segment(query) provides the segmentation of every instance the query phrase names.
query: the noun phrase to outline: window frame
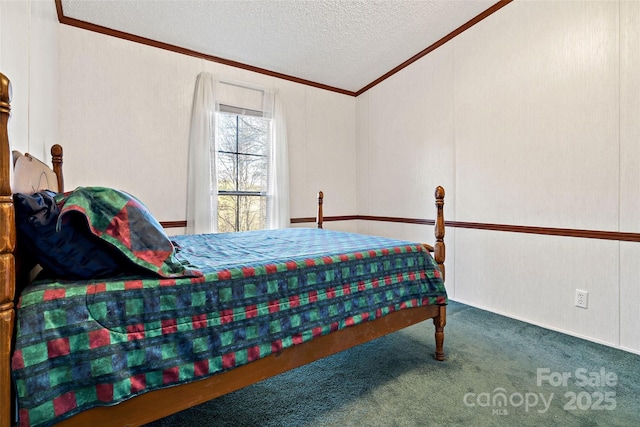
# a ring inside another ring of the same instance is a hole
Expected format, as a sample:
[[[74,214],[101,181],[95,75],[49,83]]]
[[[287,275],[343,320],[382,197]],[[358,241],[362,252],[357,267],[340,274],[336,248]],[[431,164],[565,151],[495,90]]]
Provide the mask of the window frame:
[[[235,178],[235,190],[221,190],[220,187],[219,179],[216,179],[217,183],[218,210],[216,214],[219,225],[220,223],[220,196],[231,196],[236,198],[235,221],[234,232],[245,231],[240,229],[240,220],[239,197],[256,197],[260,200],[259,204],[264,204],[264,226],[259,229],[264,229],[268,227],[267,221],[268,209],[267,205],[268,185],[268,172],[271,153],[269,147],[271,142],[268,128],[266,136],[267,140],[264,154],[260,154],[241,152],[238,149],[239,123],[236,121],[236,151],[230,151],[219,149],[219,143],[215,147],[217,163],[220,163],[220,154],[226,154],[234,156],[235,165],[238,165],[240,156],[252,156],[258,158],[263,158],[265,163],[265,172],[267,175],[266,190],[262,191],[248,191],[238,190],[239,177]],[[235,115],[237,121],[239,116],[246,116],[265,119],[268,123],[269,129],[273,125],[270,118],[266,118],[263,111],[241,108],[226,104],[220,103],[216,111],[216,115],[223,114],[221,113]],[[218,138],[218,126],[216,126],[216,141]],[[220,169],[217,165],[216,170],[217,178]],[[236,167],[236,174],[240,170]]]

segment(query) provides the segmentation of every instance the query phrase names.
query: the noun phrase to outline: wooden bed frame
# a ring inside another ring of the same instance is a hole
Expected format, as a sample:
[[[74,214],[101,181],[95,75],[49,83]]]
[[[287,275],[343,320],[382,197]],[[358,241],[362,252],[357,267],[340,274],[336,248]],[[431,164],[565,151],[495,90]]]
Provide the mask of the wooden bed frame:
[[[63,421],[59,425],[78,426],[119,425],[128,426],[141,425],[164,417],[274,376],[431,318],[435,326],[435,358],[440,361],[445,359],[443,348],[446,306],[427,306],[400,310],[378,319],[353,326],[286,349],[281,352],[214,376],[187,384],[146,393],[111,407],[99,407],[83,412]],[[0,427],[13,425],[14,413],[10,366],[15,320],[15,303],[16,261],[14,253],[16,241],[16,230],[10,181],[13,165],[7,129],[10,112],[11,90],[9,79],[0,72],[0,335]],[[425,245],[434,255],[444,277],[445,244],[443,240],[445,232],[443,215],[444,189],[439,187],[435,191],[437,214],[435,232],[436,242],[434,246]],[[51,149],[54,160],[54,171],[58,175],[59,190],[63,188],[61,168],[62,160],[62,148],[57,145]],[[322,228],[322,193],[319,193],[318,227]]]

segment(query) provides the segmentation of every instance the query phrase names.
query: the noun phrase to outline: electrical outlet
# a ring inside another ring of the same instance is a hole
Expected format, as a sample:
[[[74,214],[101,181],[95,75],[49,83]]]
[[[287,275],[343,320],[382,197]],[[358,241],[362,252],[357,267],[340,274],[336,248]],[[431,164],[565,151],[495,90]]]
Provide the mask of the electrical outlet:
[[[577,307],[584,308],[588,308],[588,291],[587,291],[576,289],[575,300],[575,304]]]

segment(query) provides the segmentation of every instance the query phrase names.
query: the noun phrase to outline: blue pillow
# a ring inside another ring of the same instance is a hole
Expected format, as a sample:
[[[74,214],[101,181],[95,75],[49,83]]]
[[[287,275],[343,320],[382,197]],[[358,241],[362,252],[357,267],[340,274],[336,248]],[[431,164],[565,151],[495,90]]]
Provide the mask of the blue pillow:
[[[56,194],[50,191],[43,191],[32,194],[15,193],[14,198],[18,243],[22,252],[28,251],[50,277],[60,279],[77,280],[113,276],[123,271],[122,259],[114,251],[90,232],[86,220],[82,215],[71,213],[61,218],[59,230],[55,230],[60,211],[54,199]]]

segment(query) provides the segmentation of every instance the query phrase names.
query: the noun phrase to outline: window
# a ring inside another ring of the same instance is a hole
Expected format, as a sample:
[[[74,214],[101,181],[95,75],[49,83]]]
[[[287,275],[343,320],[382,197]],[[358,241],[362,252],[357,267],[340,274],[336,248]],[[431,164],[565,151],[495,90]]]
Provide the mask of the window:
[[[221,104],[217,116],[216,136],[217,144],[218,217],[218,231],[223,232],[256,230],[267,228],[267,190],[268,180],[270,119],[262,117],[262,112],[241,109]]]
[[[189,138],[189,148],[186,215],[187,219],[186,233],[190,234],[285,228],[290,226],[289,203],[288,150],[286,123],[281,102],[274,90],[225,81],[217,81],[214,75],[203,72],[198,75],[195,86]]]

